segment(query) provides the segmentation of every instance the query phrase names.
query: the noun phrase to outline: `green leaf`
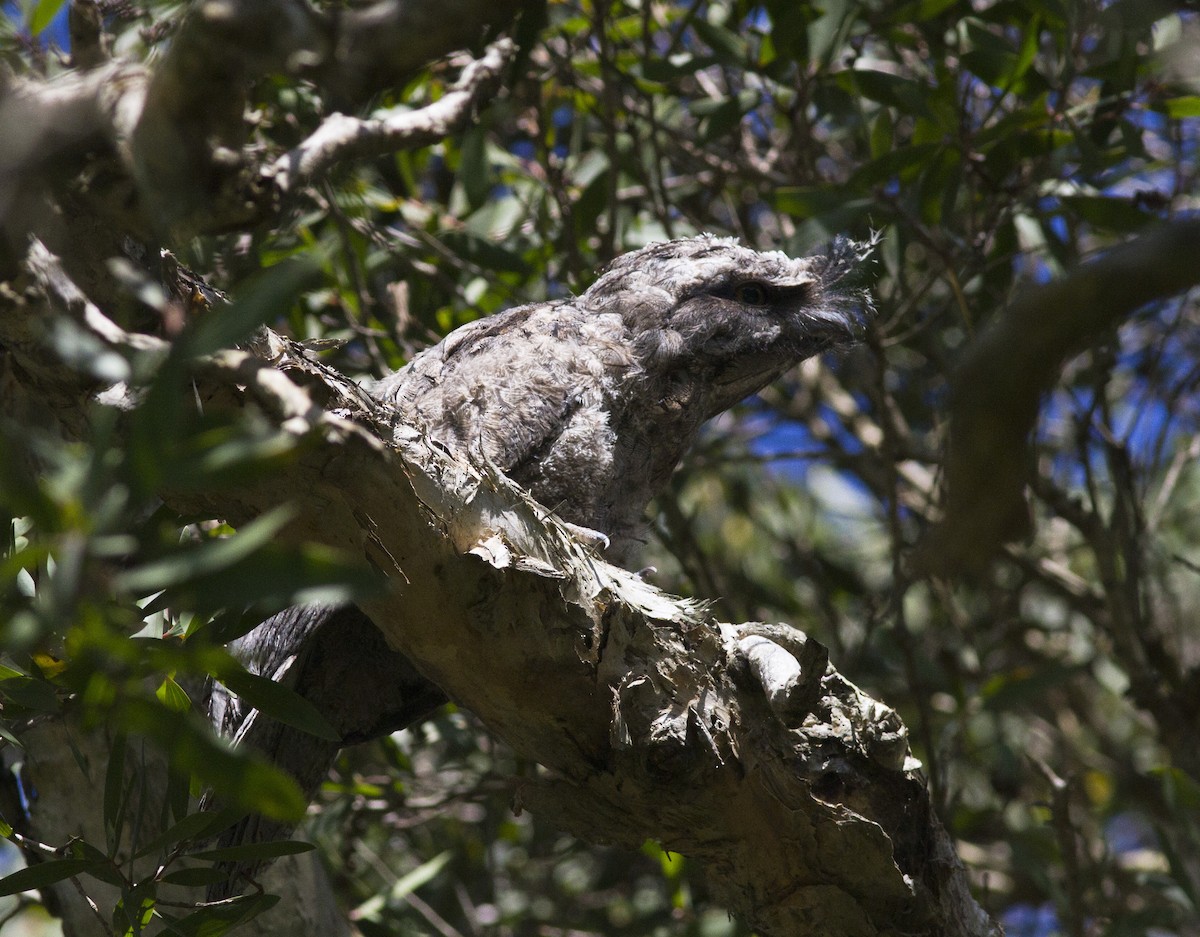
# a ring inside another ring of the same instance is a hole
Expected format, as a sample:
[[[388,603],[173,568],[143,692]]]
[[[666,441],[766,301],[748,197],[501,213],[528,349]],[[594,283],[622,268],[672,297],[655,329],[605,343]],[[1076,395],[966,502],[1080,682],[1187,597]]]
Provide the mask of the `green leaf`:
[[[709,22],[701,16],[692,21],[693,27],[700,38],[717,54],[718,58],[729,64],[745,63],[747,56],[747,43],[735,33],[721,26]]]
[[[1171,835],[1165,835],[1160,826],[1156,825],[1159,847],[1167,858],[1172,878],[1188,897],[1191,907],[1194,908],[1200,905],[1200,890],[1196,887],[1192,873],[1194,867],[1190,856],[1184,855],[1173,845]]]
[[[209,431],[192,435],[171,453],[175,460],[168,469],[171,486],[191,490],[211,490],[218,487],[235,486],[264,477],[288,463],[303,444],[303,440],[287,432],[257,428],[248,434],[245,427],[223,425]]]
[[[850,185],[854,187],[881,184],[897,178],[901,181],[911,181],[943,147],[939,142],[894,147],[860,167],[853,176]]]
[[[0,681],[4,681],[16,677],[27,677],[30,675],[25,672],[9,664],[0,661]]]
[[[657,861],[664,877],[669,881],[680,881],[682,877],[687,864],[685,858],[681,855],[667,851],[659,843],[649,840],[643,844],[641,850],[643,854]]]
[[[190,404],[190,359],[227,348],[251,334],[262,323],[288,309],[305,284],[319,271],[315,256],[277,264],[239,294],[238,302],[228,305],[216,305],[195,316],[159,366],[128,427],[127,463],[139,488],[153,492],[167,483],[180,490],[203,483],[203,463],[195,464],[205,453],[186,451],[198,443],[193,431],[201,418]],[[233,450],[244,458],[255,456],[253,444],[244,439]]]
[[[191,582],[209,575],[222,573],[270,543],[294,516],[294,509],[287,505],[280,505],[241,528],[235,536],[205,541],[198,545],[178,550],[165,557],[145,563],[118,576],[114,584],[116,590],[143,595]]]
[[[891,15],[892,21],[899,23],[918,22],[932,19],[957,3],[960,0],[917,0],[917,2],[909,3],[895,9]]]
[[[798,57],[810,58],[827,66],[843,45],[847,31],[854,26],[856,3],[852,0],[825,0],[820,4],[812,4],[821,14],[814,16],[806,28],[809,52],[805,55],[799,42],[795,41],[789,44]],[[803,5],[793,2],[786,4],[793,9]],[[793,27],[799,26],[801,21],[797,21]]]
[[[38,0],[29,18],[29,28],[31,33],[36,36],[43,32],[55,19],[65,4],[66,0]]]
[[[185,816],[160,835],[144,846],[135,854],[135,858],[156,853],[177,843],[198,840],[205,840],[230,827],[245,815],[244,810],[226,809],[220,811],[195,813]]]
[[[458,179],[463,188],[469,208],[472,212],[477,210],[487,202],[492,186],[492,174],[487,155],[487,135],[482,128],[476,127],[464,132],[460,145],[460,161],[458,169]]]
[[[60,317],[50,320],[48,330],[49,341],[59,359],[81,374],[88,375],[105,383],[128,380],[132,373],[128,361],[111,347],[103,342],[92,332],[74,321]]]
[[[164,798],[164,807],[170,813],[163,817],[161,826],[165,827],[168,822],[168,816],[178,822],[190,815],[190,779],[180,772],[169,772],[166,794]]]
[[[229,904],[213,907],[203,908],[183,918],[172,920],[164,915],[169,933],[183,937],[219,937],[273,907],[279,900],[279,895],[256,895],[239,899]]]
[[[1040,31],[1040,17],[1035,15],[1022,29],[1020,48],[1014,49],[1009,34],[999,35],[975,17],[967,17],[959,23],[964,36],[966,49],[961,56],[962,64],[988,84],[1009,91],[1024,91],[1023,81],[1036,56]]]
[[[112,918],[114,932],[125,937],[138,937],[152,921],[156,903],[156,881],[144,879],[123,895],[114,908]]]
[[[868,215],[877,218],[881,207],[879,202],[872,198],[855,196],[848,191],[818,187],[781,187],[774,192],[773,202],[778,210],[797,218],[810,219],[819,219],[824,226],[830,229],[839,230],[852,227]]]
[[[1090,224],[1112,231],[1121,232],[1135,231],[1156,220],[1154,215],[1139,208],[1130,199],[1085,195],[1066,195],[1061,197],[1062,203]]]
[[[1155,108],[1162,110],[1171,118],[1178,119],[1200,117],[1200,95],[1189,95],[1168,99],[1159,103]]]
[[[962,166],[960,157],[947,147],[925,168],[918,191],[919,203],[922,218],[931,224],[939,224],[946,212],[953,208]]]
[[[216,305],[200,314],[176,346],[187,357],[198,357],[229,348],[248,337],[256,328],[284,312],[305,289],[317,281],[320,273],[319,260],[316,256],[303,255],[289,259],[268,269],[252,283],[239,291],[237,300],[227,305]]]
[[[473,212],[466,221],[466,229],[480,236],[500,240],[505,239],[524,222],[528,214],[528,208],[525,201],[515,196],[493,198],[483,203],[479,210]]]
[[[172,677],[167,675],[156,691],[157,698],[168,708],[178,712],[187,712],[191,707],[191,701],[186,692]]]
[[[847,199],[845,193],[823,186],[780,186],[773,191],[773,203],[776,209],[797,217],[811,217],[839,209],[846,204]]]
[[[323,739],[336,742],[341,740],[341,736],[312,704],[289,687],[262,676],[251,673],[243,669],[223,671],[215,675],[228,689],[263,713],[278,721]]]
[[[305,853],[315,849],[314,844],[297,840],[278,840],[274,841],[251,843],[209,850],[193,854],[192,858],[201,859],[216,862],[240,862],[264,860]]]
[[[291,605],[312,602],[342,602],[368,594],[382,587],[380,577],[362,563],[318,543],[292,547],[276,542],[277,536],[292,516],[291,508],[284,504],[240,529],[235,535],[184,547],[115,576],[114,589],[138,597],[160,593],[143,607],[146,614],[168,607],[185,608],[203,616],[219,609]]]
[[[225,870],[209,866],[193,868],[181,869],[163,875],[160,880],[163,884],[171,884],[189,887],[202,887],[224,881],[228,878],[228,874]]]
[[[76,840],[71,843],[69,848],[70,858],[90,861],[94,866],[88,870],[88,874],[102,881],[119,888],[127,887],[127,881],[109,856],[88,842],[81,840]]]
[[[222,611],[205,624],[192,630],[206,630],[208,640],[215,644],[227,644],[243,636],[256,627],[264,619],[258,614],[251,614],[241,609],[227,609]]]
[[[1004,711],[1019,707],[1076,677],[1084,669],[1078,666],[1046,665],[1037,670],[1019,669],[994,675],[981,687],[980,697],[985,710]]]
[[[704,118],[702,125],[703,138],[707,140],[723,138],[733,130],[743,118],[757,104],[757,95],[753,92],[742,92],[735,96],[720,98],[712,98],[697,102],[693,107],[693,113]]]
[[[126,745],[126,736],[117,733],[112,742],[106,769],[103,797],[103,819],[109,856],[115,855],[122,836],[126,804],[129,796],[126,789],[124,772]]]
[[[30,516],[37,525],[46,525],[52,528],[58,523],[58,507],[43,488],[39,475],[33,471],[32,460],[28,457],[31,445],[35,446],[43,440],[36,429],[0,416],[0,468],[0,503],[9,514]]]
[[[208,724],[193,712],[177,713],[167,709],[156,700],[136,698],[124,700],[117,713],[118,721],[125,729],[151,738],[167,752],[173,767],[193,775],[203,784],[217,790],[224,802],[286,822],[295,823],[303,817],[308,802],[291,777],[266,761],[262,755],[246,749],[234,750],[216,738]]]
[[[19,706],[36,711],[53,713],[59,711],[61,704],[53,685],[44,680],[32,677],[14,677],[0,681],[0,694]]]
[[[1158,776],[1162,784],[1162,795],[1164,800],[1172,809],[1190,814],[1194,814],[1200,811],[1200,782],[1177,767],[1169,766],[1151,769],[1150,773]]]
[[[699,69],[716,63],[716,58],[709,56],[700,57],[690,52],[679,52],[668,59],[660,58],[651,58],[641,63],[641,75],[649,81],[666,83],[692,74]]]
[[[377,894],[363,903],[354,910],[353,917],[357,920],[377,918],[389,900],[398,900],[414,892],[419,888],[436,877],[447,864],[453,856],[453,851],[447,850],[422,864],[397,880],[385,894]]]
[[[173,606],[192,609],[201,614],[213,612],[219,608],[274,607],[311,603],[341,604],[374,592],[382,587],[378,574],[328,548],[314,544],[292,549],[272,543],[259,552],[220,572],[210,574],[168,589],[145,606],[146,613]]]
[[[889,72],[872,69],[856,69],[847,73],[850,77],[855,91],[862,96],[879,103],[897,108],[902,114],[933,117],[928,102],[932,89],[924,83]]]
[[[887,155],[893,150],[895,145],[894,126],[891,109],[881,108],[872,125],[870,136],[870,152],[873,159],[877,159]]]
[[[516,244],[494,243],[465,230],[443,231],[442,239],[447,247],[451,249],[458,255],[485,269],[501,272],[507,272],[527,276],[531,273],[531,267]]]
[[[90,859],[77,859],[71,858],[41,862],[15,872],[0,879],[0,896],[7,896],[30,890],[44,887],[77,875],[87,872],[96,866],[96,862]]]

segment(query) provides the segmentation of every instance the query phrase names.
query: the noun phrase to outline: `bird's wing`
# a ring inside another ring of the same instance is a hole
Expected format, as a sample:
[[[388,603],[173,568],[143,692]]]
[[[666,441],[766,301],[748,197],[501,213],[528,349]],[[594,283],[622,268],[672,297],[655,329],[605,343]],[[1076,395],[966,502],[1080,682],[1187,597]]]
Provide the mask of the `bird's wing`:
[[[396,409],[399,418],[417,423],[444,445],[482,455],[521,482],[523,469],[544,458],[587,410],[593,423],[604,410],[614,381],[629,374],[633,366],[619,316],[591,314],[571,303],[553,303],[519,307],[458,330],[442,343],[417,356],[406,368],[375,386],[371,393]]]

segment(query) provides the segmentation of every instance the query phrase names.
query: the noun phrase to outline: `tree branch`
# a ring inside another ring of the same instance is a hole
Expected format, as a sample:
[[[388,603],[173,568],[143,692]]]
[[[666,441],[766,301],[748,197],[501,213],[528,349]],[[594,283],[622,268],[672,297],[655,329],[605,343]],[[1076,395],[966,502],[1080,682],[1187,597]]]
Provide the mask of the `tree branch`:
[[[971,899],[951,844],[934,817],[899,717],[824,664],[823,649],[786,625],[722,625],[697,604],[666,595],[636,575],[606,563],[527,494],[489,465],[472,465],[432,444],[396,414],[378,411],[346,378],[323,367],[290,341],[266,332],[247,348],[198,361],[193,382],[199,400],[249,400],[310,443],[280,475],[215,495],[191,494],[187,505],[240,524],[286,500],[299,508],[288,536],[321,542],[360,555],[389,576],[390,591],[361,604],[392,645],[521,754],[543,765],[546,773],[518,788],[519,803],[537,809],[583,837],[635,846],[648,838],[705,862],[716,894],[764,935],[865,935],[902,930],[912,934],[987,935],[997,931]],[[327,411],[304,405],[310,398],[332,401]]]
[[[494,90],[513,47],[507,40],[494,44],[443,99],[417,112],[360,122],[335,114],[311,138],[272,167],[245,149],[251,127],[245,116],[248,90],[254,81],[277,72],[304,77],[321,85],[335,101],[351,106],[408,76],[432,60],[481,39],[486,28],[509,22],[525,4],[514,0],[455,0],[442,4],[419,0],[383,0],[365,8],[326,14],[299,0],[205,0],[192,6],[179,25],[165,54],[151,69],[118,61],[48,82],[16,81],[0,87],[0,120],[9,131],[0,142],[0,223],[14,258],[24,253],[26,231],[45,233],[55,214],[40,206],[41,172],[49,159],[68,155],[78,159],[98,142],[108,144],[134,182],[138,199],[121,198],[136,218],[111,227],[177,243],[194,233],[250,226],[278,208],[279,197],[346,157],[370,155],[429,143],[459,128]]]
[[[515,48],[511,40],[501,39],[490,46],[484,56],[471,62],[448,93],[436,102],[418,110],[395,112],[372,119],[360,119],[337,113],[328,117],[313,134],[274,163],[274,184],[281,194],[326,174],[332,166],[345,160],[379,155],[427,145],[450,135],[467,123],[476,110],[497,90],[504,70]]]
[[[185,229],[208,229],[246,222],[274,197],[273,188],[245,165],[241,154],[248,128],[243,113],[248,81],[277,71],[303,75],[330,90],[335,99],[352,104],[391,85],[433,59],[480,37],[485,26],[509,21],[521,7],[515,0],[459,0],[448,5],[384,0],[364,9],[328,14],[319,13],[302,0],[204,0],[185,18],[163,64],[153,72],[136,138],[135,178],[155,209]],[[327,132],[332,135],[347,128],[335,120]]]
[[[1060,280],[1030,290],[994,318],[969,347],[953,381],[954,401],[947,465],[945,518],[919,545],[913,560],[918,571],[947,575],[978,569],[989,561],[1004,542],[1027,537],[1031,522],[1023,490],[1030,479],[1031,453],[1029,443],[1041,398],[1053,385],[1068,358],[1102,336],[1142,306],[1200,285],[1200,221],[1191,220],[1168,223],[1109,251]]]

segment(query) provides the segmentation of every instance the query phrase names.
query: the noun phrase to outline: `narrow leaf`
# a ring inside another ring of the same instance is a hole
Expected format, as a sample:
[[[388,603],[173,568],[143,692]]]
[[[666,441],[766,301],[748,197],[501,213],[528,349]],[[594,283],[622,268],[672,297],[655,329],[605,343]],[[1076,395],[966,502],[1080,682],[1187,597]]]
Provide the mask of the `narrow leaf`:
[[[229,809],[220,811],[196,813],[184,817],[137,852],[135,858],[155,853],[177,843],[195,840],[204,840],[228,828],[244,815],[243,811]]]
[[[114,855],[122,837],[126,799],[124,772],[126,741],[124,734],[119,734],[113,739],[106,770],[103,797],[103,819],[109,855]]]
[[[452,857],[452,851],[446,850],[398,879],[386,893],[379,893],[366,900],[353,911],[353,918],[360,921],[376,919],[388,901],[400,899],[412,893],[438,875]]]
[[[156,691],[157,698],[168,708],[177,712],[187,712],[191,707],[191,702],[185,690],[170,676],[166,676]]]
[[[270,909],[279,901],[279,895],[258,895],[244,898],[227,905],[204,908],[180,919],[172,920],[165,918],[169,932],[180,937],[220,937],[237,926]]]
[[[41,712],[57,712],[60,707],[60,702],[53,686],[44,680],[32,677],[13,677],[0,682],[0,695],[25,708]]]
[[[223,672],[216,676],[232,692],[273,719],[328,741],[340,741],[341,736],[312,704],[289,687],[243,669]]]
[[[37,4],[33,10],[29,20],[29,28],[31,33],[36,36],[43,32],[55,19],[65,4],[66,0],[38,0]]]
[[[193,327],[180,341],[179,346],[190,356],[206,355],[232,346],[248,337],[256,328],[287,309],[306,287],[312,284],[319,274],[319,267],[312,257],[300,257],[283,262],[269,269],[251,285],[240,291],[236,302],[226,305],[215,305],[198,316]]]
[[[1169,117],[1178,119],[1200,117],[1200,96],[1194,95],[1188,95],[1168,99],[1160,103],[1160,108],[1166,112]]]
[[[163,875],[160,880],[163,884],[171,884],[189,887],[201,887],[223,881],[228,878],[228,874],[225,870],[209,866],[177,870]]]
[[[173,768],[194,775],[203,784],[214,787],[225,802],[287,822],[299,822],[308,803],[292,778],[266,761],[264,757],[251,751],[234,751],[214,736],[209,726],[193,713],[175,713],[159,704],[157,700],[131,699],[124,702],[119,713],[120,722],[127,730],[149,736],[169,754]]]
[[[220,573],[270,543],[292,517],[293,509],[285,505],[281,505],[244,526],[232,537],[207,541],[197,546],[179,550],[162,559],[151,561],[128,571],[117,578],[116,588],[136,594],[147,594],[196,579],[203,575]]]
[[[214,862],[251,861],[271,859],[283,856],[300,854],[311,851],[316,847],[311,843],[294,840],[281,840],[268,842],[250,843],[236,846],[224,847],[192,854],[193,858],[208,860]]]
[[[30,890],[44,887],[88,871],[96,865],[94,861],[87,859],[62,859],[44,862],[22,869],[0,879],[0,896],[7,896]]]

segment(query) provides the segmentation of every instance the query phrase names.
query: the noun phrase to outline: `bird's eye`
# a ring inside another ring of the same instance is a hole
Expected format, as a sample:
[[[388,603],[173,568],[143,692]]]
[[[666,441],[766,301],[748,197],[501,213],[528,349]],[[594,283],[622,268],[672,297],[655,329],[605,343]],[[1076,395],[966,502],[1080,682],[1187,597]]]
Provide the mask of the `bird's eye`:
[[[752,281],[740,284],[734,289],[734,297],[736,301],[747,305],[758,306],[767,305],[769,298],[768,288],[764,284]]]

